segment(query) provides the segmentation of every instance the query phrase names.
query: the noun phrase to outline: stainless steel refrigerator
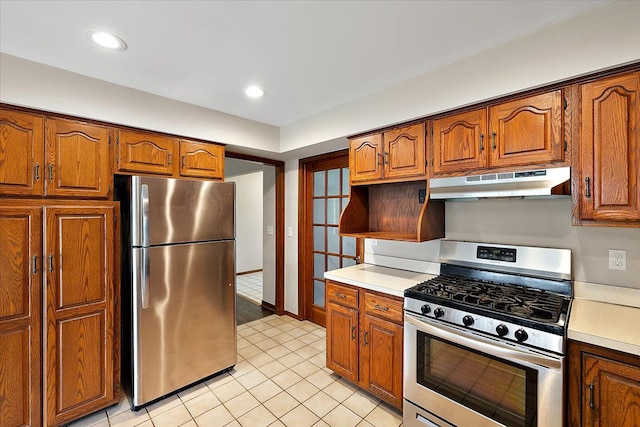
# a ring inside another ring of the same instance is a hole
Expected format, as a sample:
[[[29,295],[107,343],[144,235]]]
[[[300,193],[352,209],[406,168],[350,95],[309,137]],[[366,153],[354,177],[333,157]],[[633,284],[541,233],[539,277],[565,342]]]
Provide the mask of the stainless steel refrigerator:
[[[121,201],[123,216],[122,227],[122,347],[123,381],[132,399],[132,407],[136,409],[204,378],[232,368],[236,363],[235,220],[234,204],[235,184],[207,181],[183,180],[139,176],[125,177],[116,178],[116,198]]]

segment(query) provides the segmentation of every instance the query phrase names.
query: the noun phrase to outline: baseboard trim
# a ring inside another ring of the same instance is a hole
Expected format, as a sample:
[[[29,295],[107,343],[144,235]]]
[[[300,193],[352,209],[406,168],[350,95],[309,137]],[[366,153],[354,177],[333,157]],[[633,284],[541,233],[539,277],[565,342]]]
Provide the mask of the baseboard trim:
[[[301,322],[302,318],[298,315],[297,315],[285,310],[285,312],[284,314],[297,320],[300,320]]]
[[[265,309],[269,310],[275,313],[275,305],[274,305],[263,300],[261,304],[261,306]]]
[[[262,270],[264,269],[259,269],[255,270],[251,270],[247,271],[239,272],[236,273],[236,276],[243,275],[251,274],[264,271]]]

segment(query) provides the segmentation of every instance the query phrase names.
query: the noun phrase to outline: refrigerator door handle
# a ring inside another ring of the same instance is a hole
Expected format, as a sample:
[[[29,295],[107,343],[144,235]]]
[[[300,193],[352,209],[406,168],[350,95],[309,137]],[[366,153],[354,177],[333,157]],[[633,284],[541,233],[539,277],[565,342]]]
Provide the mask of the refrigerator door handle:
[[[149,247],[143,247],[141,257],[141,287],[140,292],[141,304],[143,310],[149,308]]]
[[[141,211],[142,233],[141,239],[142,247],[149,248],[149,190],[147,184],[143,184],[141,187],[141,203],[142,207]]]

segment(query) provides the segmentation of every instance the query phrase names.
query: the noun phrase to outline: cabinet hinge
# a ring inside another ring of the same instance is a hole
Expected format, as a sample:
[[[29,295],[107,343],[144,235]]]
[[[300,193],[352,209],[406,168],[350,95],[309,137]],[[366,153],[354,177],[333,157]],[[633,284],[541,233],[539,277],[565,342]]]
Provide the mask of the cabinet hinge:
[[[117,215],[114,215],[113,220],[114,218],[114,225],[118,224],[117,223]]]
[[[563,97],[564,103],[564,109],[566,110],[568,107],[568,101],[566,97]]]
[[[566,140],[564,142],[564,151],[566,152],[568,148],[568,144]]]

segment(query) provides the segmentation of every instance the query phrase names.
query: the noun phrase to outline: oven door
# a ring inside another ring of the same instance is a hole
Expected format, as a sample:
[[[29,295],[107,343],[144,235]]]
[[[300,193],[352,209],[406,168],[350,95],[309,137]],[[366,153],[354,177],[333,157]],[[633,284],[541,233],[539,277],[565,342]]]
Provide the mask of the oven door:
[[[408,427],[415,426],[460,426],[489,427],[499,426],[516,427],[562,427],[564,418],[563,405],[563,367],[564,357],[540,352],[515,344],[500,341],[463,329],[430,321],[405,312],[404,343],[404,398],[413,404],[405,407],[411,410],[414,404],[425,412],[413,410],[404,411],[404,425]],[[438,418],[447,422],[437,422]]]

